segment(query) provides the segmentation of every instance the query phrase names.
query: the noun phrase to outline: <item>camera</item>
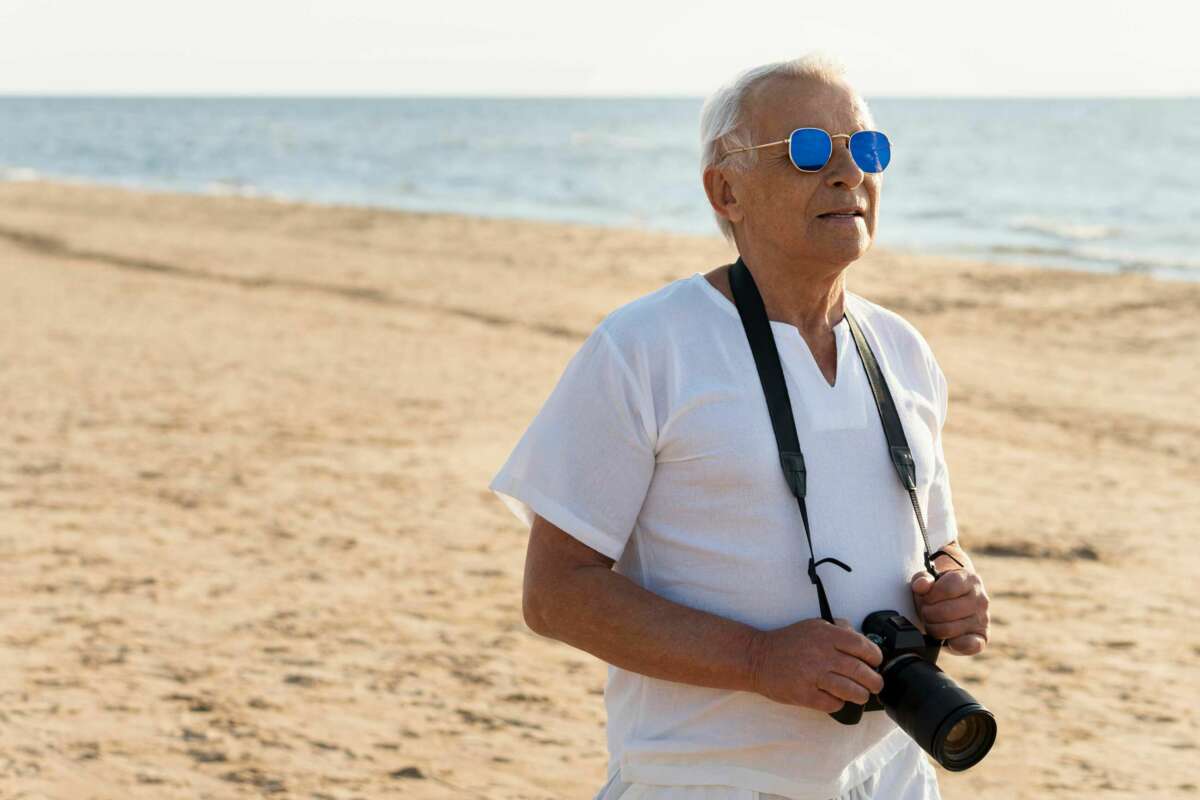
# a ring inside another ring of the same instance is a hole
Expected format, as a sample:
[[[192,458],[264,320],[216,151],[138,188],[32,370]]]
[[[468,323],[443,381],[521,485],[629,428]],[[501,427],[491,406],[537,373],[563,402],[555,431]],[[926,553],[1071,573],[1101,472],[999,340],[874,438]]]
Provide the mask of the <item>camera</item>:
[[[904,616],[892,609],[870,613],[862,623],[861,632],[881,649],[883,658],[878,671],[884,679],[884,687],[878,695],[872,695],[865,705],[849,703],[830,715],[841,724],[852,725],[858,723],[864,711],[885,710],[889,717],[948,771],[966,770],[984,758],[994,743],[997,729],[994,715],[954,682],[935,664],[942,642],[925,634]]]

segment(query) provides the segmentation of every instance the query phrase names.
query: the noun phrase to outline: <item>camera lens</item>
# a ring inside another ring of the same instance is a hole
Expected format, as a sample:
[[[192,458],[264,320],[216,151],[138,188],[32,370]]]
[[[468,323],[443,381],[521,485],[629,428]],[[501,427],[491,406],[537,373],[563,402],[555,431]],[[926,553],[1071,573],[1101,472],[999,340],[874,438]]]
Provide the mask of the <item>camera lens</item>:
[[[967,745],[978,738],[981,726],[976,718],[968,717],[956,722],[945,738],[943,744],[948,753],[959,754],[966,751]]]
[[[933,744],[935,757],[947,770],[958,771],[969,768],[984,757],[995,741],[996,727],[994,716],[976,702],[959,709],[945,720],[934,738]]]
[[[883,667],[884,688],[879,697],[887,714],[947,770],[958,771],[967,769],[982,760],[996,740],[996,724],[993,715],[933,664],[910,653],[894,659]]]

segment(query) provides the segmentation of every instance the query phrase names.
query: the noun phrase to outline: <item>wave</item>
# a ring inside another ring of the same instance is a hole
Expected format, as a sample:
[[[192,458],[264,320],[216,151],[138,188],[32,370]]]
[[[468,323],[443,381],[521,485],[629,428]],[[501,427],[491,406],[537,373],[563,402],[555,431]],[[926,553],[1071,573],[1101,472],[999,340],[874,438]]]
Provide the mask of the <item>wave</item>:
[[[1017,231],[1027,231],[1051,236],[1060,239],[1074,241],[1090,241],[1118,237],[1121,232],[1118,227],[1099,224],[1082,224],[1032,216],[1020,216],[1010,220],[1008,228]]]
[[[611,146],[623,150],[646,151],[653,151],[671,149],[672,146],[646,138],[624,135],[583,131],[574,131],[570,134],[569,141],[571,146]]]
[[[912,212],[909,217],[915,219],[927,220],[948,219],[963,219],[967,217],[967,213],[962,208],[945,208],[943,209],[928,209]]]
[[[141,188],[143,181],[131,180],[124,182],[107,178],[97,178],[73,174],[53,172],[46,172],[29,167],[9,166],[0,165],[0,181],[15,182],[50,181],[57,183],[84,186],[118,186],[125,185],[134,188]]]
[[[1194,278],[1200,275],[1200,259],[1190,259],[1171,256],[1156,256],[1143,253],[1137,254],[1094,248],[1079,248],[1080,256],[1089,260],[1114,264],[1120,271],[1156,274],[1167,272],[1182,274],[1189,274]]]
[[[997,244],[986,248],[989,253],[1022,257],[1047,257],[1061,259],[1067,262],[1094,267],[1100,267],[1108,271],[1148,274],[1158,276],[1185,278],[1189,280],[1200,280],[1200,260],[1166,256],[1156,256],[1095,247],[1082,247]]]
[[[15,182],[40,180],[43,176],[37,170],[25,167],[10,167],[0,166],[0,181],[10,181]]]
[[[267,197],[268,193],[249,182],[234,178],[227,178],[208,182],[203,188],[203,193],[220,196],[259,197]]]

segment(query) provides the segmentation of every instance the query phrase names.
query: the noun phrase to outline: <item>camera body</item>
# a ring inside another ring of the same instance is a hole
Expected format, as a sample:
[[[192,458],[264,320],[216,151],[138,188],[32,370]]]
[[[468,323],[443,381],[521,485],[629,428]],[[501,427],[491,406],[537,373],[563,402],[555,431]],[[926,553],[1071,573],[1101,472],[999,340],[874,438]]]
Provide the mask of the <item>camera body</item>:
[[[861,627],[863,634],[880,648],[883,658],[878,671],[884,679],[884,687],[878,695],[872,695],[866,704],[845,703],[841,709],[829,715],[844,725],[858,724],[864,711],[884,710],[890,718],[946,769],[952,771],[963,771],[983,759],[994,742],[997,730],[994,715],[951,679],[935,664],[942,642],[919,630],[910,620],[894,610],[883,610],[868,614]]]
[[[940,652],[941,641],[922,632],[909,620],[898,612],[891,610],[883,610],[868,614],[862,625],[862,633],[880,648],[883,656],[878,672],[885,674],[890,663],[902,657],[916,657],[934,665]],[[847,703],[837,712],[830,715],[841,724],[856,724],[861,718],[863,712],[883,710],[884,706],[878,695],[872,694],[865,705]]]

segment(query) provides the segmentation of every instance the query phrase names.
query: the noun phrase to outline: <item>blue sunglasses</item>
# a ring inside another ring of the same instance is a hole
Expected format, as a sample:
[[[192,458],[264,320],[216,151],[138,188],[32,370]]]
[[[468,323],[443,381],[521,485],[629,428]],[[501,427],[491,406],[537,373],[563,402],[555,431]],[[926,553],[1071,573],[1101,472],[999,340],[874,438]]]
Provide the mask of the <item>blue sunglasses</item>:
[[[755,146],[738,148],[726,151],[726,155],[787,143],[789,147],[789,156],[794,166],[802,172],[817,172],[824,168],[832,155],[833,145],[832,140],[836,138],[847,138],[850,152],[854,161],[861,170],[868,173],[881,173],[890,163],[890,142],[884,133],[877,131],[859,131],[852,134],[840,134],[832,135],[820,128],[798,128],[791,133],[787,139]]]

